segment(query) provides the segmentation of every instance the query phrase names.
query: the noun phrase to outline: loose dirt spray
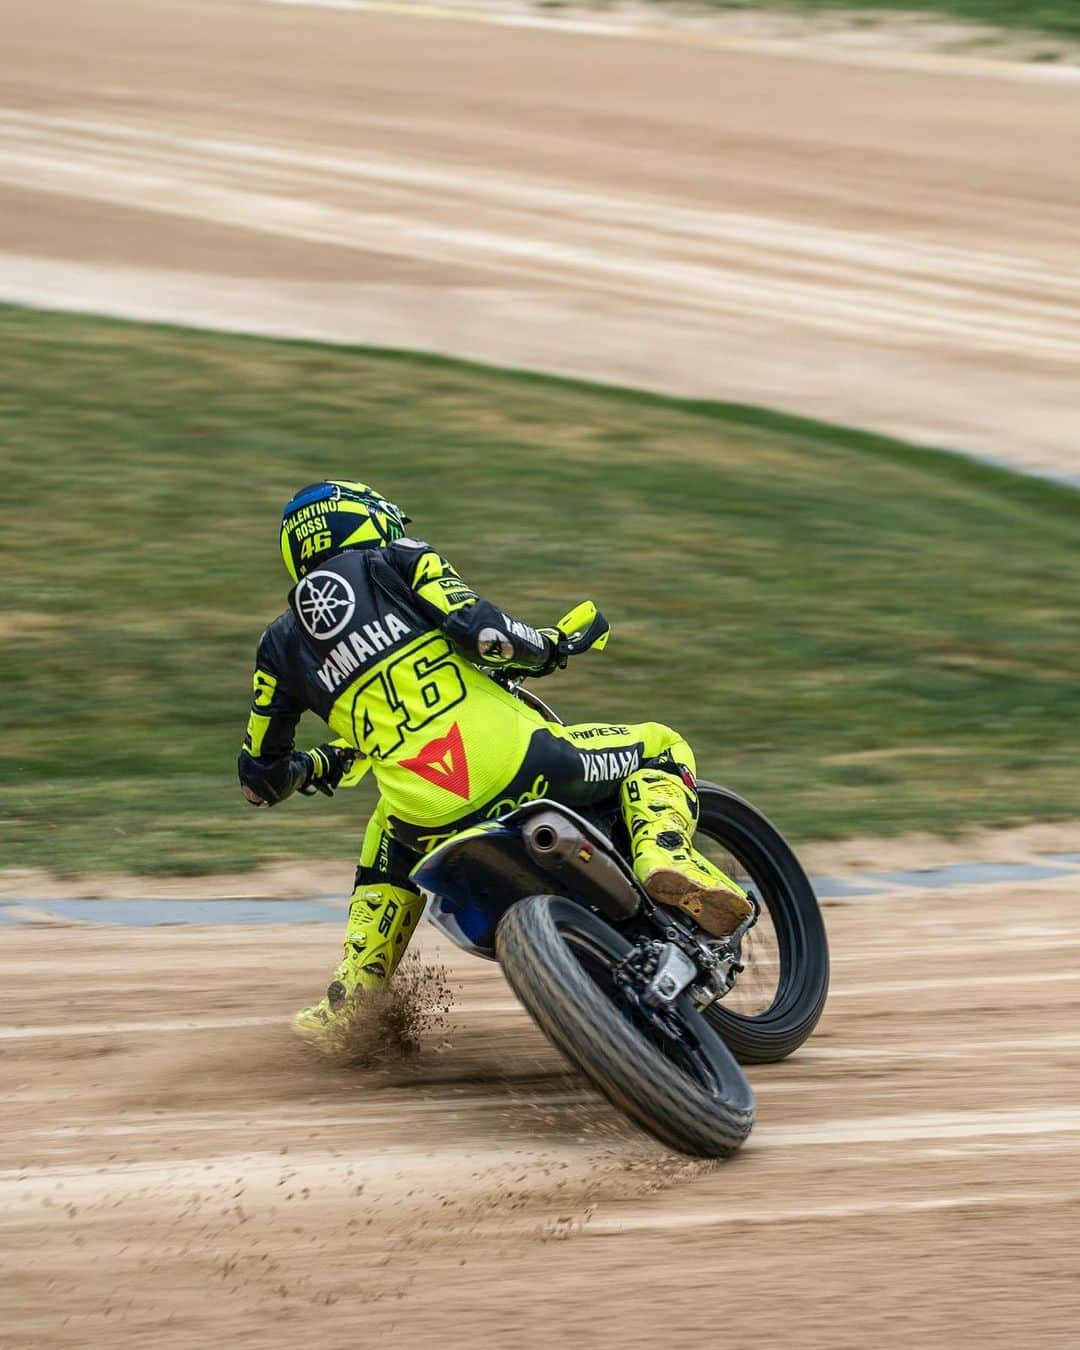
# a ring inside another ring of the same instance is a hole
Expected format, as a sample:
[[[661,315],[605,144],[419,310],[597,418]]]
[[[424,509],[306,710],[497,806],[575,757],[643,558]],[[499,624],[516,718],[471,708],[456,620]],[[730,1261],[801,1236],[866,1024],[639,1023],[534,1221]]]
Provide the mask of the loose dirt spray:
[[[446,967],[440,963],[427,963],[416,953],[409,953],[386,985],[365,994],[340,1022],[322,1048],[329,1059],[340,1066],[371,1070],[384,1069],[419,1054],[424,1040],[436,1035],[443,1037],[449,1026],[449,1016],[453,1000]]]

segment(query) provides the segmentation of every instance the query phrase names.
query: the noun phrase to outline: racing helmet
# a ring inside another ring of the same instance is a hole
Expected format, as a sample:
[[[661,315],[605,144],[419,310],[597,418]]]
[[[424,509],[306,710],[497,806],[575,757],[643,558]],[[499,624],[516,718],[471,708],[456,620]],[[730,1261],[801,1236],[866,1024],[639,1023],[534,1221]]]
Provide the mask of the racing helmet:
[[[349,481],[325,480],[302,488],[285,506],[282,517],[280,541],[283,561],[294,583],[314,568],[340,552],[350,549],[380,548],[404,536],[409,519],[400,509],[367,484]]]

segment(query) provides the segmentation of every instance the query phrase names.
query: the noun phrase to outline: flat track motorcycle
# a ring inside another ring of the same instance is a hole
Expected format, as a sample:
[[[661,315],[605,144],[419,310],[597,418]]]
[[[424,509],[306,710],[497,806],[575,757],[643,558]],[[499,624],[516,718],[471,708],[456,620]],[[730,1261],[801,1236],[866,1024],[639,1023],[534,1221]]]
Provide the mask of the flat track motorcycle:
[[[722,1157],[735,1152],[750,1134],[756,1113],[753,1093],[739,1063],[773,1062],[792,1054],[812,1032],[823,1010],[828,986],[828,949],[821,913],[807,877],[782,835],[751,804],[720,786],[698,781],[700,815],[695,844],[750,894],[755,911],[729,938],[713,939],[684,914],[651,901],[634,876],[616,793],[610,803],[581,813],[551,800],[534,800],[457,835],[426,855],[411,876],[431,897],[427,915],[450,939],[469,952],[499,962],[513,991],[547,1037],[617,1108],[670,1148],[695,1156]],[[610,628],[588,601],[559,622],[571,655],[605,646]],[[561,720],[515,676],[492,676],[550,721]]]

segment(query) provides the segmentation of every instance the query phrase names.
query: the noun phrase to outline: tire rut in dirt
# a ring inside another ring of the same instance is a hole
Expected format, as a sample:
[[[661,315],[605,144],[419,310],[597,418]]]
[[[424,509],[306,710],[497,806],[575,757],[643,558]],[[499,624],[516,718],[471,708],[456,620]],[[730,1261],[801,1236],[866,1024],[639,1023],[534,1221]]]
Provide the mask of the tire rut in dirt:
[[[628,941],[605,921],[573,902],[559,897],[536,895],[517,902],[502,919],[496,939],[498,957],[511,988],[547,1037],[616,1107],[668,1147],[695,1157],[725,1157],[736,1151],[750,1134],[754,1120],[753,1092],[727,1048],[684,995],[677,1002],[678,1015],[692,1031],[719,1090],[714,1096],[665,1056],[634,1027],[594,981],[571,949],[564,934],[583,941],[615,962],[632,950]]]

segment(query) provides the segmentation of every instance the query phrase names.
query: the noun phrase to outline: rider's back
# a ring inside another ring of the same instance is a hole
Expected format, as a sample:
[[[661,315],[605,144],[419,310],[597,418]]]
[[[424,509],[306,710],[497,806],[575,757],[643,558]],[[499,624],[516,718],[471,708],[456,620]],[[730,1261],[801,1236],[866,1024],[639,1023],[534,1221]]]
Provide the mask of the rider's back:
[[[259,667],[273,672],[295,701],[323,717],[336,735],[368,757],[386,803],[401,819],[438,825],[459,818],[467,803],[484,800],[522,760],[539,717],[462,657],[437,624],[438,614],[412,589],[418,561],[428,547],[405,538],[382,549],[343,552],[302,577],[290,596],[290,608],[267,628],[260,645]]]

